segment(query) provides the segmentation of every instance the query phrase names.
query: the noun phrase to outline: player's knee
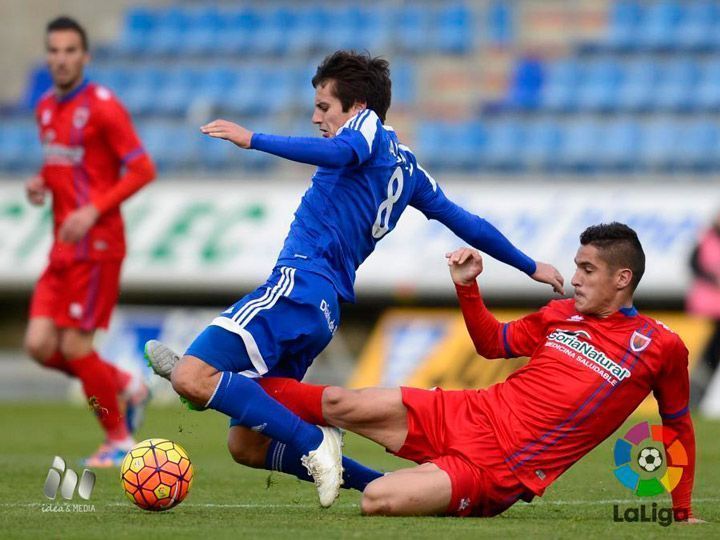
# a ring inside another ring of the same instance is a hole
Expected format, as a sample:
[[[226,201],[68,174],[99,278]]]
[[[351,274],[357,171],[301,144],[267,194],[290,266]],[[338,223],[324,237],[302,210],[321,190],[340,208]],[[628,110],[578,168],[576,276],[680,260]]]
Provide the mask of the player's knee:
[[[361,510],[364,515],[392,515],[397,512],[397,506],[391,494],[379,482],[371,482],[364,490],[361,501]]]
[[[234,461],[242,465],[255,468],[264,468],[268,443],[260,444],[256,442],[248,441],[242,438],[232,436],[228,438],[228,449]]]
[[[329,386],[323,391],[322,400],[322,406],[323,414],[328,420],[333,419],[340,419],[347,413],[352,411],[352,405],[353,391],[337,386]]]
[[[181,361],[173,370],[171,374],[171,383],[175,391],[180,395],[199,405],[204,405],[212,393],[210,388],[211,382],[208,381],[205,373],[204,373],[193,364],[186,364]]]
[[[44,363],[55,353],[56,344],[51,340],[43,337],[31,336],[26,336],[24,343],[24,349],[29,356],[39,363]]]
[[[191,400],[195,397],[197,393],[195,373],[185,365],[180,364],[175,367],[171,373],[171,383],[174,390],[180,395]]]
[[[92,341],[84,338],[77,338],[79,337],[65,334],[60,341],[59,350],[63,357],[70,360],[84,357],[93,352]]]

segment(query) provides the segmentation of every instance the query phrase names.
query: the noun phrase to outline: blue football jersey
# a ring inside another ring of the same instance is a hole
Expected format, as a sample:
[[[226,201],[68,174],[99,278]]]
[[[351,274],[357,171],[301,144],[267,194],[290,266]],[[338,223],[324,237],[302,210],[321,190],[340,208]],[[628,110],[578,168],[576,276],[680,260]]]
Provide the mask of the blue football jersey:
[[[377,243],[392,230],[408,205],[415,207],[430,218],[439,220],[470,244],[531,274],[535,271],[535,263],[516,249],[490,224],[447,199],[435,180],[421,167],[408,147],[400,144],[394,131],[382,123],[374,111],[365,109],[347,121],[335,135],[350,144],[357,157],[353,165],[339,168],[319,167],[297,210],[277,264],[310,270],[328,278],[343,301],[355,301],[354,284],[357,268],[373,251]]]

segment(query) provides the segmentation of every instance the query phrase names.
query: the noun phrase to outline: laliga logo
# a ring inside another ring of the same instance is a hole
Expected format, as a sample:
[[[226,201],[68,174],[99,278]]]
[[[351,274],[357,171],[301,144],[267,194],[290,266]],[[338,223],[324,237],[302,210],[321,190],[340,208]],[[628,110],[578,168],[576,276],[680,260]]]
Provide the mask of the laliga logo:
[[[614,474],[621,484],[632,491],[639,497],[653,496],[672,491],[676,488],[682,477],[684,469],[688,464],[688,457],[685,449],[677,438],[677,434],[671,430],[659,425],[651,425],[646,421],[634,426],[621,438],[616,441],[614,448]]]
[[[60,456],[55,456],[51,467],[48,472],[44,487],[44,493],[47,498],[53,500],[57,497],[58,488],[62,497],[67,500],[71,500],[77,486],[77,493],[82,499],[89,500],[94,487],[96,478],[94,473],[88,469],[84,469],[78,484],[78,476],[76,472],[71,469],[66,469],[65,461]]]

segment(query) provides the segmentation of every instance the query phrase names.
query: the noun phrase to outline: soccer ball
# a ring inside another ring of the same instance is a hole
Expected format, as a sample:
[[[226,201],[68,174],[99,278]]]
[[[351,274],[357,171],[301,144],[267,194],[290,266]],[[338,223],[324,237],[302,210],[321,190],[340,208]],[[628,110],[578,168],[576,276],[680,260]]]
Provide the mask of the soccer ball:
[[[126,455],[121,465],[121,483],[127,497],[136,505],[144,510],[161,511],[169,509],[180,503],[188,494],[193,478],[193,468],[186,452],[179,444],[165,439],[154,438],[145,440],[135,445]]]
[[[642,449],[639,455],[638,462],[639,466],[646,472],[654,472],[662,465],[663,461],[662,456],[659,450],[651,447]]]

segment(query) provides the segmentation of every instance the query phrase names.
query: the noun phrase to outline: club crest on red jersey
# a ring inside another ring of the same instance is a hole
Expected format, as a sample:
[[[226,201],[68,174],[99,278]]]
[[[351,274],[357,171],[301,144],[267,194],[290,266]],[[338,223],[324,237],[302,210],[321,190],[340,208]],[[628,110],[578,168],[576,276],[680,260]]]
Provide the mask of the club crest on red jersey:
[[[81,129],[86,125],[89,118],[89,109],[86,107],[79,107],[74,111],[73,120],[73,126],[77,129]]]
[[[646,349],[652,341],[650,337],[644,335],[639,333],[638,331],[634,331],[630,341],[630,347],[633,352],[640,352]]]

